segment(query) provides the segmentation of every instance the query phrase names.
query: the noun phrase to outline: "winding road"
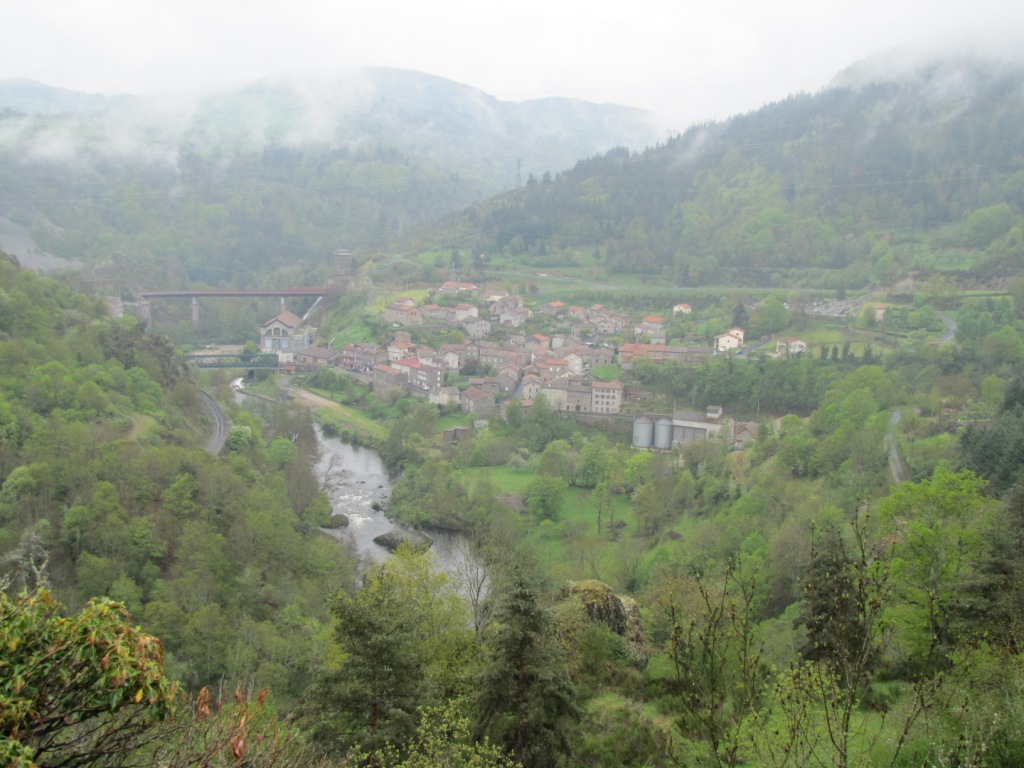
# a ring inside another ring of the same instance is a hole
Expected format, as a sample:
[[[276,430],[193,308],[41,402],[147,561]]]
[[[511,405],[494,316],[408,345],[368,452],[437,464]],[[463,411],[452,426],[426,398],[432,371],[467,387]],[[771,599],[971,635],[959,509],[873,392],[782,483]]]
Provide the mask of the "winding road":
[[[953,317],[948,314],[940,312],[938,316],[945,326],[945,332],[937,339],[936,344],[943,345],[952,342],[955,338],[958,327],[957,321]]]
[[[207,451],[215,455],[221,455],[228,436],[228,420],[224,411],[208,393],[201,391],[204,405],[211,416],[213,423],[213,433],[208,440],[205,447]]]
[[[902,417],[902,410],[894,410],[891,415],[890,424],[884,440],[887,451],[889,465],[893,480],[896,484],[907,481],[911,478],[906,464],[898,450],[894,432]]]

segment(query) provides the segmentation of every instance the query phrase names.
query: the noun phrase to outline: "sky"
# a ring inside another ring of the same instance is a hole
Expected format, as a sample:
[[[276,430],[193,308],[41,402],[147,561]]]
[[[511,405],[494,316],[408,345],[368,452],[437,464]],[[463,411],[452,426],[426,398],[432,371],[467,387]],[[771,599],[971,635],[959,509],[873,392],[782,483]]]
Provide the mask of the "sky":
[[[794,93],[817,91],[846,66],[879,52],[899,48],[952,51],[968,45],[996,53],[1024,50],[1024,4],[1017,0],[630,0],[512,0],[15,0],[0,0],[0,80],[22,78],[88,93],[156,95],[217,91],[270,77],[313,74],[329,77],[357,66],[389,66],[442,76],[510,102],[555,96],[634,106],[655,112],[668,130],[682,130],[694,123],[746,112]]]

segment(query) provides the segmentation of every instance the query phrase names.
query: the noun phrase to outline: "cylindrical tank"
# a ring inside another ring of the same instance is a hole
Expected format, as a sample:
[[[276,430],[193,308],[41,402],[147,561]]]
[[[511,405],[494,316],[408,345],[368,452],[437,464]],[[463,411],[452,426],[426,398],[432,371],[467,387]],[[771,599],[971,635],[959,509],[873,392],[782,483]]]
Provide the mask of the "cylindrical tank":
[[[653,444],[654,432],[654,421],[649,417],[645,416],[641,416],[634,421],[633,430],[633,443],[634,447],[643,448],[649,448]]]
[[[673,433],[673,423],[671,419],[666,417],[662,417],[657,419],[654,425],[654,447],[661,450],[667,450],[671,449]]]

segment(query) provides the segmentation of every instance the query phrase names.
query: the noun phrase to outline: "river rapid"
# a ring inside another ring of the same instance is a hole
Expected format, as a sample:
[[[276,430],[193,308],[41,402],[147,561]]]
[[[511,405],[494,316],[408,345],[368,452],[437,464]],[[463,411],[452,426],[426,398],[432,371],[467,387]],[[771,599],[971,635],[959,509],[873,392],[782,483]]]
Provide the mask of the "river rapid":
[[[389,551],[372,540],[378,536],[404,526],[390,521],[384,511],[394,482],[379,454],[371,448],[350,445],[337,438],[325,436],[318,425],[315,430],[322,452],[316,469],[321,477],[328,471],[339,477],[329,495],[333,512],[345,514],[350,521],[347,527],[336,529],[320,529],[325,533],[351,545],[365,566],[381,562],[390,555]],[[469,554],[466,537],[456,532],[436,529],[423,530],[432,540],[431,553],[435,568],[449,574],[457,584],[462,584],[470,567],[479,574],[483,566]],[[231,383],[235,389],[235,402],[244,407],[252,407],[253,403],[248,402],[240,378]]]
[[[375,537],[403,526],[388,519],[383,510],[392,488],[393,481],[381,457],[374,449],[350,445],[338,439],[324,436],[318,426],[317,431],[322,453],[317,469],[320,474],[330,471],[340,476],[330,495],[333,512],[347,515],[350,525],[339,529],[323,529],[326,533],[352,544],[357,552],[367,563],[379,562],[389,556],[389,551],[372,541]],[[430,551],[436,567],[452,576],[458,583],[460,569],[464,568],[466,554],[465,537],[455,532],[430,529],[424,531],[433,541]]]

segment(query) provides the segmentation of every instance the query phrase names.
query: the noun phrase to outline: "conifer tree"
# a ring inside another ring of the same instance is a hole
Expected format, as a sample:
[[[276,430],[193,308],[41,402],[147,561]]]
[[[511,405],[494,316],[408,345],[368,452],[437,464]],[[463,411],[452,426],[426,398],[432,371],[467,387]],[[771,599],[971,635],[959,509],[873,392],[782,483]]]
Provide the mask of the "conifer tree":
[[[560,755],[568,755],[569,746],[564,727],[580,718],[575,690],[568,675],[564,656],[548,636],[550,619],[534,588],[517,567],[503,593],[499,595],[489,635],[486,642],[490,657],[480,679],[475,730],[477,738],[485,736],[511,752],[514,758],[526,768],[545,768],[556,764]]]

